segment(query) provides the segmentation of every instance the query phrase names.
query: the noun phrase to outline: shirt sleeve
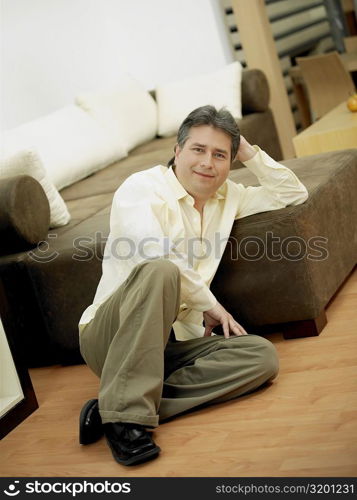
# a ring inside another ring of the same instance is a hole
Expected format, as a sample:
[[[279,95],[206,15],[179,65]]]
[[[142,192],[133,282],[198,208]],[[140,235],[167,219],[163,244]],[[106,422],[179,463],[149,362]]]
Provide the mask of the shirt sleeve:
[[[257,151],[254,157],[243,163],[249,170],[256,175],[261,185],[256,187],[252,186],[246,187],[240,185],[242,192],[236,215],[236,219],[248,216],[256,213],[283,208],[289,205],[297,205],[303,203],[308,197],[308,193],[306,188],[292,171],[283,165],[274,160],[257,146],[253,146]]]
[[[203,312],[215,306],[217,300],[199,274],[191,267],[186,253],[175,251],[175,242],[171,241],[165,230],[167,226],[168,209],[165,200],[158,198],[154,193],[142,192],[137,186],[130,188],[128,184],[125,189],[118,191],[114,198],[111,215],[110,239],[112,249],[108,258],[115,258],[119,265],[127,265],[130,269],[145,260],[160,258],[166,258],[178,266],[181,276],[181,303],[186,304],[187,308]]]

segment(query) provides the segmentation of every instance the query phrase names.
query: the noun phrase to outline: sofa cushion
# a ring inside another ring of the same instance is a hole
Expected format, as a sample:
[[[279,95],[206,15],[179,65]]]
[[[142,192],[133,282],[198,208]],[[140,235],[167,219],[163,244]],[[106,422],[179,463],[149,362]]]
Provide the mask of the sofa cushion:
[[[117,136],[123,143],[129,152],[138,145],[154,138],[157,132],[157,108],[156,103],[152,96],[134,79],[128,75],[123,75],[116,86],[98,91],[88,92],[84,92],[76,97],[76,102],[81,108],[89,113],[97,120],[112,131],[113,135]]]
[[[218,108],[225,107],[229,110],[236,119],[242,118],[241,91],[242,68],[240,63],[237,61],[214,73],[201,75],[177,81],[159,85],[156,90],[156,98],[158,105],[158,118],[159,122],[158,131],[158,135],[166,137],[176,133],[180,125],[187,115],[194,109],[200,106],[210,104]]]
[[[109,217],[113,196],[114,193],[104,193],[84,198],[74,199],[67,202],[69,208],[72,216],[70,223],[63,227],[55,229],[57,230],[52,232],[58,237],[62,237],[63,234],[66,234],[73,230],[74,227],[79,225],[83,221],[91,218],[99,214],[107,213]]]
[[[39,183],[32,177],[25,175],[19,175],[15,177],[4,177],[0,185],[0,230],[1,234],[0,245],[0,254],[6,254],[9,250],[13,252],[19,252],[34,246],[40,241],[46,239],[50,218],[50,213],[48,201],[43,189]]]
[[[242,72],[241,92],[242,92],[242,113],[245,115],[252,113],[266,111],[269,107],[270,91],[267,79],[264,73],[258,69],[253,69],[247,70],[247,69]]]
[[[51,114],[28,123],[4,133],[4,144],[8,152],[14,152],[25,148],[36,149],[40,156],[46,170],[53,183],[59,189],[71,184],[123,157],[127,154],[118,137],[114,137],[87,113],[77,106],[68,106]]]
[[[29,175],[38,181],[41,185],[47,197],[50,208],[50,227],[54,228],[65,225],[70,221],[70,214],[63,199],[62,198],[48,176],[38,155],[35,151],[29,150],[21,150],[14,154],[4,155],[0,160],[0,177],[4,177],[20,175]]]
[[[308,189],[309,199],[300,205],[257,214],[235,221],[226,251],[211,287],[222,303],[234,316],[251,325],[260,325],[314,318],[318,316],[356,263],[357,233],[356,229],[357,211],[355,196],[357,189],[357,159],[356,150],[351,149],[319,154],[302,158],[286,160],[284,164],[294,172]],[[240,169],[230,173],[231,180],[245,184],[256,183],[255,176],[247,176],[246,172]],[[283,307],[277,297],[283,297]],[[255,257],[247,258],[245,252]]]
[[[114,193],[124,180],[130,175],[134,173],[154,166],[160,164],[166,165],[168,160],[173,154],[173,150],[176,140],[175,136],[168,138],[157,138],[134,149],[127,158],[115,163],[108,167],[62,190],[61,194],[66,201],[85,198],[89,196],[93,196],[106,193]]]

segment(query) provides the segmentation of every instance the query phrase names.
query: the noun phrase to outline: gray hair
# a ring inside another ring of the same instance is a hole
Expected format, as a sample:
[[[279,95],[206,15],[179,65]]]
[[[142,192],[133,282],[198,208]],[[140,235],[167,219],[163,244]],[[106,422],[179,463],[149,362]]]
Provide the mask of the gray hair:
[[[238,150],[240,142],[240,132],[237,124],[231,113],[224,108],[217,110],[213,105],[206,105],[195,109],[188,115],[182,123],[178,131],[177,138],[177,142],[180,148],[183,148],[189,136],[190,128],[204,125],[208,125],[221,130],[231,137],[231,163],[233,162]],[[168,166],[174,165],[174,157],[168,162]]]

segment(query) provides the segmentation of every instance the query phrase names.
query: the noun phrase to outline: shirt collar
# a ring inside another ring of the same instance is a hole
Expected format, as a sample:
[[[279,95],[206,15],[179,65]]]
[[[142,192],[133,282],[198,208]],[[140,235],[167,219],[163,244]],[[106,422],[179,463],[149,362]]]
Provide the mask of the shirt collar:
[[[170,166],[165,174],[168,182],[177,200],[188,196],[192,198],[187,192],[182,185],[178,180],[173,170],[172,166]],[[227,185],[227,181],[225,181],[220,188],[216,191],[212,197],[214,199],[225,199],[226,197]]]
[[[173,170],[172,166],[170,166],[167,170],[165,174],[165,175],[170,186],[176,198],[176,199],[180,199],[184,197],[189,195],[182,185],[178,180]]]

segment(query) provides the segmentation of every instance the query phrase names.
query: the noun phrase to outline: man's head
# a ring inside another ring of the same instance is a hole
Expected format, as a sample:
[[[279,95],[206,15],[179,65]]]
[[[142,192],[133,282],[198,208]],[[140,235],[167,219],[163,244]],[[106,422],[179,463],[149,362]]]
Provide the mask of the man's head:
[[[178,131],[177,138],[177,144],[181,149],[183,148],[188,137],[189,137],[190,129],[201,125],[208,125],[214,128],[222,130],[225,133],[231,138],[231,147],[230,164],[234,161],[236,155],[240,144],[240,132],[237,123],[229,111],[223,108],[217,110],[213,105],[205,105],[194,110],[184,119]],[[168,167],[175,163],[175,156],[168,163]]]
[[[175,157],[168,164],[173,165],[176,176],[187,192],[197,200],[203,203],[211,197],[225,181],[229,173],[231,164],[235,157],[239,147],[240,135],[238,127],[232,115],[224,109],[218,111],[212,106],[207,105],[192,111],[184,121],[180,127],[175,148]]]

